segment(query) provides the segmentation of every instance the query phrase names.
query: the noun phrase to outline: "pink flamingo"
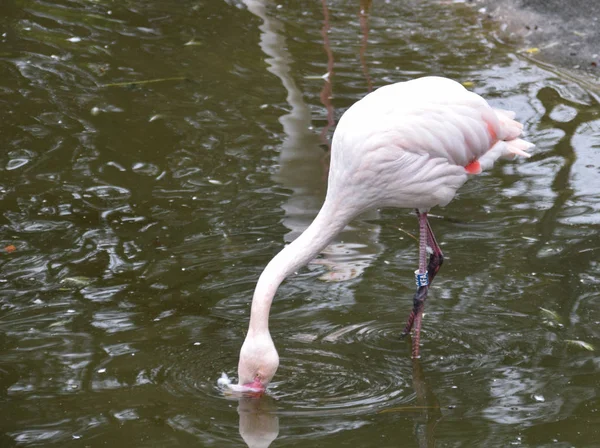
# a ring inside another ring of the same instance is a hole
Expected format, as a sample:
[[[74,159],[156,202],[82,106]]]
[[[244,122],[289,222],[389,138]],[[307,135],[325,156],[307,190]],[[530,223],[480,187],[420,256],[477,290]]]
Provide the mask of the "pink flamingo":
[[[333,136],[327,195],[323,205],[313,222],[300,236],[275,256],[264,269],[254,291],[248,332],[241,349],[238,368],[239,386],[263,392],[278,369],[279,357],[269,331],[269,312],[278,287],[285,278],[317,256],[354,217],[370,208],[393,207],[416,209],[420,228],[419,269],[415,272],[417,287],[413,307],[403,334],[414,330],[412,356],[418,359],[422,311],[429,287],[444,260],[427,218],[427,211],[437,205],[446,206],[469,177],[491,167],[498,157],[512,158],[518,155],[530,157],[526,151],[534,145],[520,139],[522,125],[513,119],[515,113],[492,108],[482,97],[465,89],[461,84],[442,77],[425,77],[382,87],[366,96],[347,110],[340,120]]]

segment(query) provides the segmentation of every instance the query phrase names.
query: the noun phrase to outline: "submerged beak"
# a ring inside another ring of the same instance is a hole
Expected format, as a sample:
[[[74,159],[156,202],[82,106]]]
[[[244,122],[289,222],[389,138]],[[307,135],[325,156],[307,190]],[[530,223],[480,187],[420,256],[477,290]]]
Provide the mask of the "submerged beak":
[[[266,388],[260,381],[258,377],[256,377],[253,382],[244,384],[243,386],[248,392],[261,394],[265,392]]]
[[[254,397],[260,397],[266,392],[266,386],[262,384],[258,377],[255,378],[253,382],[242,384],[232,384],[231,381],[224,372],[221,377],[217,382],[218,386],[223,390],[226,395]]]

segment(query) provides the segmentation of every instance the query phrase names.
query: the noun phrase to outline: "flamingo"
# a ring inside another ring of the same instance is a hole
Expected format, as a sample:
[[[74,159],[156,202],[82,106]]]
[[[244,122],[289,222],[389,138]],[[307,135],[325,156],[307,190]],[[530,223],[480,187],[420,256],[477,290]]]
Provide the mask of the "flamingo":
[[[430,76],[393,84],[379,88],[352,105],[341,118],[333,135],[327,193],[323,204],[315,219],[302,234],[273,258],[260,275],[253,294],[248,331],[240,352],[238,368],[238,387],[263,393],[275,374],[279,364],[279,357],[269,331],[269,315],[272,302],[279,286],[286,277],[315,258],[353,218],[369,209],[384,207],[412,208],[416,210],[419,224],[419,266],[415,273],[417,288],[403,336],[413,331],[412,358],[419,358],[421,324],[424,305],[429,287],[443,262],[443,255],[427,218],[428,211],[436,205],[446,206],[469,177],[490,168],[498,158],[530,157],[528,151],[533,145],[520,138],[523,126],[515,120],[513,112],[493,108],[480,96],[465,89],[463,85],[447,78]]]

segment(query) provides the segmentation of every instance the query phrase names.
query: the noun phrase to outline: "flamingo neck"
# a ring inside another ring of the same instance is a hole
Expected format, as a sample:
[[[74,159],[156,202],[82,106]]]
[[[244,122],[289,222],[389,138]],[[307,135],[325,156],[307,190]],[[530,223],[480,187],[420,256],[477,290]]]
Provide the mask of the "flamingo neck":
[[[328,195],[319,213],[307,229],[295,240],[278,253],[268,264],[259,278],[253,296],[249,328],[249,333],[258,334],[268,332],[268,325],[270,308],[276,292],[280,284],[286,277],[311,261],[323,250],[357,213],[343,204],[341,200],[330,200]]]

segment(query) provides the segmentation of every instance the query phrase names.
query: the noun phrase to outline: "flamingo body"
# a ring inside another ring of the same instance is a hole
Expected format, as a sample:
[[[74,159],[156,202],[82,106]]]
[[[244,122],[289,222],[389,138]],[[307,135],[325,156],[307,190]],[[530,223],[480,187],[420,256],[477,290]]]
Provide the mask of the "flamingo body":
[[[511,113],[494,109],[480,96],[467,90],[460,84],[447,78],[426,77],[383,87],[368,95],[350,107],[340,120],[333,138],[329,187],[337,195],[342,190],[353,190],[352,206],[365,206],[428,209],[437,205],[447,205],[472,172],[466,169],[472,162],[481,160],[479,164],[488,169],[499,156],[520,153],[530,145],[518,138],[523,127],[512,119]],[[484,157],[492,149],[492,153]]]
[[[490,167],[498,157],[530,156],[525,151],[534,145],[519,139],[523,125],[513,120],[514,113],[493,108],[480,96],[467,90],[459,83],[440,77],[426,77],[379,88],[351,106],[340,119],[333,138],[327,195],[320,211],[311,225],[295,240],[272,259],[259,278],[253,297],[249,329],[240,353],[238,371],[240,384],[255,388],[261,385],[265,388],[278,368],[279,358],[268,329],[269,311],[279,284],[291,273],[312,260],[354,217],[368,209],[382,207],[416,208],[421,213],[420,272],[425,272],[427,244],[438,248],[439,263],[429,269],[435,276],[443,258],[426,218],[426,211],[437,205],[447,205],[470,176]],[[415,304],[418,325],[415,330],[420,330],[420,313]],[[424,302],[427,292],[419,289]],[[412,328],[413,315],[406,328]]]

